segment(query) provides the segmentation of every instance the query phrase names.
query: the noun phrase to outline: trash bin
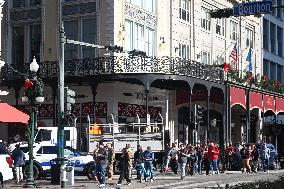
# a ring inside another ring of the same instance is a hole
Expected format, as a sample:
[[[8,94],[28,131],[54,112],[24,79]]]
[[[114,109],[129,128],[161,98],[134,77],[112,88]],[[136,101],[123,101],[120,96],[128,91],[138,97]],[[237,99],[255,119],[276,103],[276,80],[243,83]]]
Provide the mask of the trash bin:
[[[66,182],[67,186],[73,186],[74,184],[74,166],[66,166],[66,172],[67,184]]]
[[[60,160],[59,158],[55,158],[55,159],[50,160],[50,168],[51,180],[51,184],[60,185],[60,166],[61,168]]]
[[[51,167],[50,171],[51,173],[51,184],[58,185],[60,185],[60,171],[61,173],[60,169],[61,165],[60,163],[60,159],[56,158],[57,159],[52,159],[50,162]]]

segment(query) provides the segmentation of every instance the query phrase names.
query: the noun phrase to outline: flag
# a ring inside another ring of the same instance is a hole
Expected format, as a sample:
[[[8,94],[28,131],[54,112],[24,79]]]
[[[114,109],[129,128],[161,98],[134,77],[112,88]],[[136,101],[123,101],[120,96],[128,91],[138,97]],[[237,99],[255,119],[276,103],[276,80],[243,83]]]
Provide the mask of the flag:
[[[249,64],[248,65],[248,71],[251,72],[252,72],[253,68],[253,62],[252,64],[253,59],[252,61],[253,53],[253,52],[251,48],[250,48],[248,52],[248,54],[246,60]]]
[[[236,42],[231,52],[230,57],[231,59],[232,57],[235,69],[237,69],[237,65],[238,55],[237,48],[237,44]]]

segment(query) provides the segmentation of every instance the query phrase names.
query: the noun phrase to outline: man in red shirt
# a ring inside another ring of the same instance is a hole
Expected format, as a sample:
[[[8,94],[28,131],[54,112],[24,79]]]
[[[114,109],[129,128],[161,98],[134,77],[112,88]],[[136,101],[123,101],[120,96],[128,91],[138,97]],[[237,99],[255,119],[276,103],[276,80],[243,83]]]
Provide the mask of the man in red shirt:
[[[229,144],[226,149],[225,152],[225,166],[226,172],[228,169],[232,169],[231,168],[232,159],[235,153],[235,149],[233,145],[232,147],[232,143],[229,143]]]
[[[208,156],[210,163],[210,168],[211,174],[216,174],[218,173],[217,164],[218,157],[219,153],[219,149],[218,148],[214,143],[215,142],[211,142],[209,147],[208,148]]]

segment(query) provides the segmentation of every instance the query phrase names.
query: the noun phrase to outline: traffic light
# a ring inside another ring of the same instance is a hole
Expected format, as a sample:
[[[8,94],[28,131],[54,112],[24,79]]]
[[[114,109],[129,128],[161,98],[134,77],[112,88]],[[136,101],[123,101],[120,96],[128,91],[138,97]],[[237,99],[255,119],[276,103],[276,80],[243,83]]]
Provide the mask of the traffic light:
[[[105,46],[106,50],[113,52],[122,53],[123,51],[123,47],[115,45],[112,45],[110,44]]]
[[[72,89],[68,89],[68,87],[65,87],[65,99],[66,103],[64,104],[66,104],[66,108],[64,109],[66,109],[66,113],[69,114],[71,113],[72,107],[75,103],[75,98],[74,100],[75,95],[75,91],[71,90]]]
[[[226,9],[219,9],[212,11],[209,13],[212,19],[213,18],[228,18],[233,15],[233,9],[229,8],[224,8]]]

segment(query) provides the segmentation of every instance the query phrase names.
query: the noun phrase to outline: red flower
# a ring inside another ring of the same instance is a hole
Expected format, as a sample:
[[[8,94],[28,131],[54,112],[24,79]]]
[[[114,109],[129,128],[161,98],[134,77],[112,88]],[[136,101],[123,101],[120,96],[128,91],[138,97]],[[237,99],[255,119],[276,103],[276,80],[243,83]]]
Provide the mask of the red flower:
[[[276,88],[279,87],[279,81],[277,80],[275,80],[275,86]]]
[[[228,63],[224,62],[224,71],[227,72],[230,70],[230,65]]]
[[[33,86],[33,82],[31,80],[27,79],[26,79],[24,83],[24,88],[27,89],[31,89]]]
[[[267,81],[267,76],[265,75],[263,75],[263,81]]]
[[[247,81],[250,82],[252,80],[253,76],[254,75],[250,72],[251,73],[248,73]]]

